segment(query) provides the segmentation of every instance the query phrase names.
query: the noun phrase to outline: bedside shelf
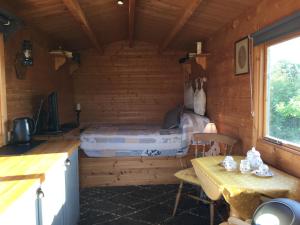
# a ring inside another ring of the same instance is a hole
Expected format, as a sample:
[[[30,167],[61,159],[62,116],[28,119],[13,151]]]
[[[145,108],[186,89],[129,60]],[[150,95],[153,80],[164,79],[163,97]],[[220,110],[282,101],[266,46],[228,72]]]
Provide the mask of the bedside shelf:
[[[207,57],[211,54],[209,53],[205,53],[203,54],[197,54],[195,58],[197,64],[201,66],[203,70],[206,70],[207,68]]]

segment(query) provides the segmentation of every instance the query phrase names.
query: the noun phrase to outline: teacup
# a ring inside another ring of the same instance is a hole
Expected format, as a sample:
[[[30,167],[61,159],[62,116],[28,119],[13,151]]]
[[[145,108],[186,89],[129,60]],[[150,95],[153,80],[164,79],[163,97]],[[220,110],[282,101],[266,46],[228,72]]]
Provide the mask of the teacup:
[[[240,165],[240,169],[241,173],[247,173],[251,171],[251,168],[250,163],[246,158],[245,160],[241,160]]]
[[[224,164],[225,169],[228,171],[232,171],[237,169],[237,163],[233,160],[228,160],[223,162]]]
[[[234,160],[232,156],[226,156],[224,160],[223,161],[223,165],[225,168],[225,162],[233,162]]]

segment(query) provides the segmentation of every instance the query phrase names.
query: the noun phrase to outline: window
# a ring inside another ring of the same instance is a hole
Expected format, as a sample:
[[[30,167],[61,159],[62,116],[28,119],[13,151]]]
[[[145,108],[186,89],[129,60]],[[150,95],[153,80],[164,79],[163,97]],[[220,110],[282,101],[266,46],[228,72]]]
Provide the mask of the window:
[[[291,37],[282,40],[269,43],[266,43],[264,50],[265,59],[264,62],[265,74],[264,78],[263,93],[265,100],[263,104],[264,119],[263,130],[263,137],[270,141],[280,144],[285,144],[297,146],[300,146],[300,35],[296,36]]]
[[[2,146],[6,144],[7,137],[6,139],[7,133],[6,125],[7,123],[7,114],[6,95],[6,88],[5,73],[5,69],[4,50],[4,42],[3,35],[4,34],[0,33],[0,146]]]

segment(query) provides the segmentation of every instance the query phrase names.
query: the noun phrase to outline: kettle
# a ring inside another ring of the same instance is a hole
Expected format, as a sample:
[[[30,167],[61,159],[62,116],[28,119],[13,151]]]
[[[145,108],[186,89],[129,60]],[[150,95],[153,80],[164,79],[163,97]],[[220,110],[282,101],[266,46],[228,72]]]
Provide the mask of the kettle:
[[[34,131],[34,123],[33,119],[26,117],[22,117],[24,118],[18,118],[14,119],[13,124],[13,142],[16,144],[25,144],[30,142],[31,140],[31,136],[33,135]]]

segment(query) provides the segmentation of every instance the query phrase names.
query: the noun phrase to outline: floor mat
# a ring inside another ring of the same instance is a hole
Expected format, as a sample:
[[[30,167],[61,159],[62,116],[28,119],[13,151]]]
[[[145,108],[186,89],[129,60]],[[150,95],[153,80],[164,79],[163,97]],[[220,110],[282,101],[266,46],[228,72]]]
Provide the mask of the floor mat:
[[[176,216],[172,218],[172,213],[176,194],[178,189],[178,185],[156,185],[154,186],[137,186],[115,187],[87,188],[81,190],[80,197],[80,220],[79,225],[209,225],[209,206],[198,202],[182,194]],[[218,204],[218,209],[215,216],[215,224],[219,224],[223,219],[226,213],[226,205],[222,204]],[[199,190],[193,186],[185,185],[183,189],[183,193],[199,194]]]

